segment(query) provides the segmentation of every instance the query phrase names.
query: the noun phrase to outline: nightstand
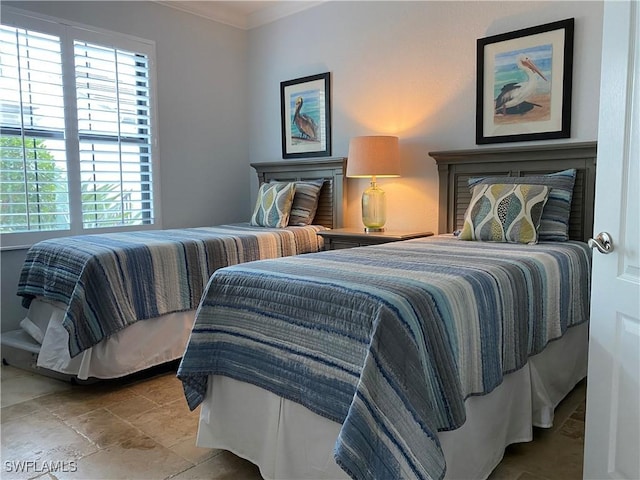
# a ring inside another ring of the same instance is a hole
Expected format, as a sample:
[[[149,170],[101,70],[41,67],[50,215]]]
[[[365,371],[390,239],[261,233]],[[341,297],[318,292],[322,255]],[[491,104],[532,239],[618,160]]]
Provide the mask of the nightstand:
[[[433,232],[401,231],[396,231],[392,230],[380,232],[365,232],[363,228],[357,228],[344,228],[321,231],[317,234],[324,238],[324,250],[331,250],[341,249],[380,244],[417,238],[432,236]]]

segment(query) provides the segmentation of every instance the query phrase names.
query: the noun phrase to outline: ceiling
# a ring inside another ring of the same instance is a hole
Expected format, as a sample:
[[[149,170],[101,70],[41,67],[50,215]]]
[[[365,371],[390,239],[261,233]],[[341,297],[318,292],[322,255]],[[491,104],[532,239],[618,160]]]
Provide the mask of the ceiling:
[[[246,30],[263,25],[292,14],[320,4],[323,0],[316,1],[310,0],[260,0],[256,1],[242,0],[229,1],[207,0],[156,0],[157,2],[167,6]]]

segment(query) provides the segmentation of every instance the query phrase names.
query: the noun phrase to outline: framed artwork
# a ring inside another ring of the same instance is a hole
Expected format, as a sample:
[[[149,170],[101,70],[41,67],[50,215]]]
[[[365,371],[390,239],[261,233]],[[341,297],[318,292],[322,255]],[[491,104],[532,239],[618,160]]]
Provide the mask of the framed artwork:
[[[326,73],[280,82],[281,99],[282,151],[283,158],[322,157],[331,155],[330,94],[330,73]]]
[[[476,143],[481,144],[565,138],[570,137],[574,26],[574,18],[489,37],[477,40]]]

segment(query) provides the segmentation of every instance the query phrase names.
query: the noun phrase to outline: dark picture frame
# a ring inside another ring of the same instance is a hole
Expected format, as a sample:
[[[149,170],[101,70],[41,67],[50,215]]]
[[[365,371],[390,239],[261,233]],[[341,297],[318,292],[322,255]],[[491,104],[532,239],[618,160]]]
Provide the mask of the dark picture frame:
[[[280,82],[281,103],[282,143],[282,158],[323,157],[331,155],[331,141],[330,72]]]
[[[477,39],[476,143],[481,144],[570,138],[574,29],[574,18],[559,21],[484,38]]]

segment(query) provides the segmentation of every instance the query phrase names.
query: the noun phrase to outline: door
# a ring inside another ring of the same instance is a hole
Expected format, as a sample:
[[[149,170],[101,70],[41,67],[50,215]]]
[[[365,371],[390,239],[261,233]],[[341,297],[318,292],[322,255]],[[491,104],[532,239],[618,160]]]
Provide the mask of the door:
[[[640,163],[639,131],[640,115],[640,5],[634,0],[604,2],[603,42],[594,236],[601,232],[609,232],[614,250],[604,255],[594,248],[592,275],[591,308],[584,470],[584,479],[640,479],[640,238],[639,233],[640,213],[639,177]]]

